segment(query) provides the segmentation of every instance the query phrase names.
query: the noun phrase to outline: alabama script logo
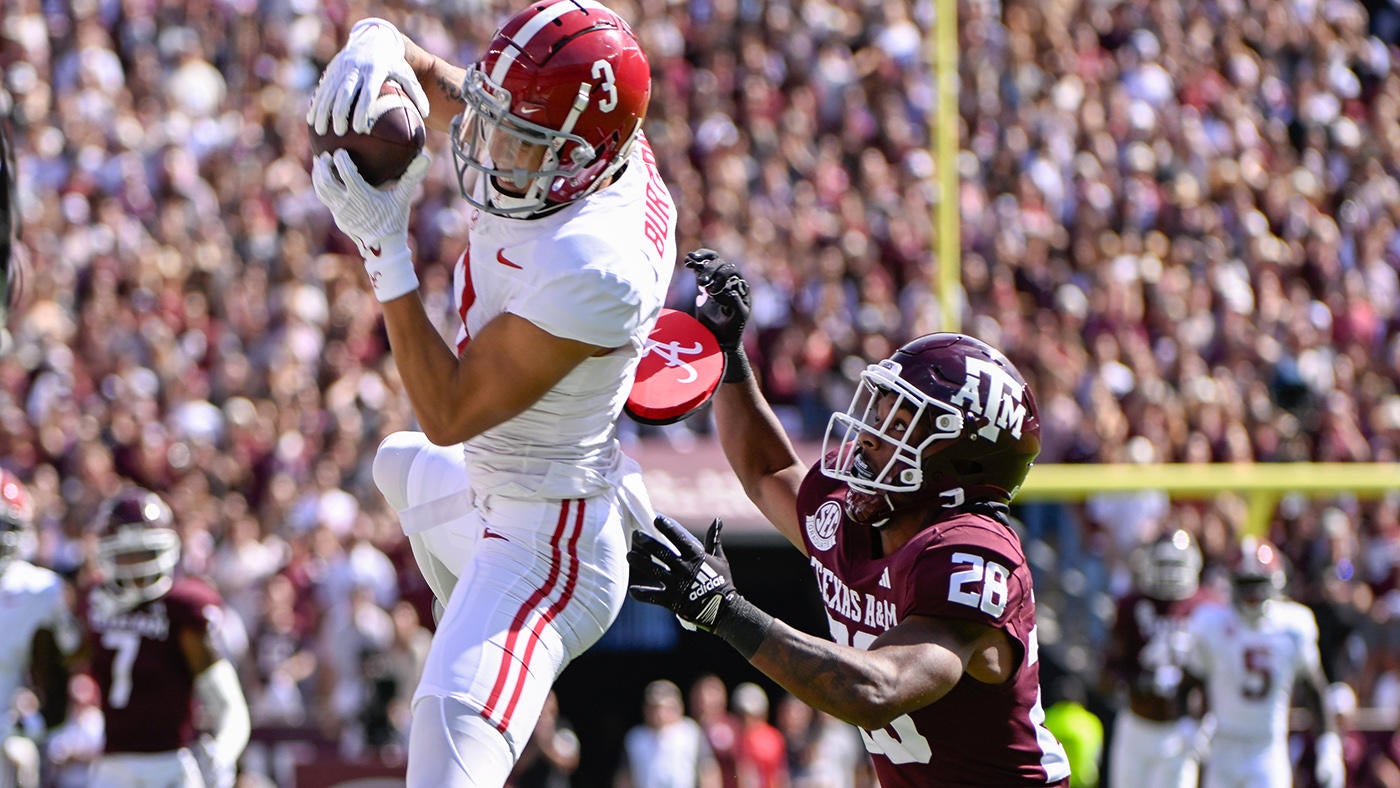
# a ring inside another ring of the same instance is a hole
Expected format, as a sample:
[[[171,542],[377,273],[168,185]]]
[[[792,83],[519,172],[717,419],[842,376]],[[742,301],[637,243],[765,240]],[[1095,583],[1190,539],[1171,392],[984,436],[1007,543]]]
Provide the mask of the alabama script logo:
[[[685,376],[676,382],[681,383],[692,383],[698,378],[697,370],[681,356],[697,356],[702,354],[703,348],[701,343],[697,342],[689,346],[682,346],[679,341],[657,342],[649,338],[645,342],[643,358],[654,353],[664,360],[667,368],[680,368],[684,370]]]

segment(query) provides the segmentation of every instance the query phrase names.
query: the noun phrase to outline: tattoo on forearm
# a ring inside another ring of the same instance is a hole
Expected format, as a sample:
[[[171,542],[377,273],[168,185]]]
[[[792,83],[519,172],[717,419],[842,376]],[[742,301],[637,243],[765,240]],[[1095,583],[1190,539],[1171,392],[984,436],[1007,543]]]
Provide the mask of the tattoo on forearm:
[[[465,104],[464,94],[460,83],[451,81],[450,79],[440,76],[437,81],[439,89],[445,97],[458,103]]]

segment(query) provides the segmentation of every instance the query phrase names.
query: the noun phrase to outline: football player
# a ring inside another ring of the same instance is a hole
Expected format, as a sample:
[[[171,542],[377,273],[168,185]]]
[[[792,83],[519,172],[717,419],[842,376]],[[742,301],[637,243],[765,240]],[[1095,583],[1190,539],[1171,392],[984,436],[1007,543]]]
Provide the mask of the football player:
[[[669,607],[682,621],[722,637],[759,669],[807,704],[860,727],[882,786],[1068,785],[1069,768],[1063,748],[1043,724],[1032,579],[1007,507],[1040,449],[1036,404],[1022,376],[1001,352],[967,335],[944,333],[921,336],[862,372],[851,406],[830,418],[820,462],[805,468],[749,373],[741,339],[750,304],[747,284],[735,267],[708,250],[697,250],[687,258],[708,298],[699,311],[727,354],[725,380],[714,400],[716,424],[726,456],[754,504],[807,557],[823,597],[833,642],[808,635],[762,612],[736,592],[721,548],[719,519],[713,522],[703,544],[665,515],[655,518],[660,540],[638,531],[630,554],[632,596]]]
[[[320,155],[313,163],[313,184],[338,226],[358,243],[375,296],[381,301],[392,352],[422,432],[399,432],[383,440],[372,467],[376,484],[399,515],[420,567],[444,607],[413,705],[407,769],[409,786],[500,786],[526,744],[555,677],[609,628],[625,599],[627,533],[653,516],[637,466],[621,452],[616,426],[649,333],[659,316],[675,264],[676,208],[641,129],[650,95],[650,68],[635,35],[619,16],[593,0],[542,0],[503,23],[479,60],[465,69],[423,51],[383,19],[361,20],[327,68],[313,98],[307,121],[318,130],[368,129],[372,102],[385,78],[401,82],[434,130],[448,132],[460,191],[469,205],[469,244],[454,269],[453,296],[462,324],[453,347],[441,339],[421,301],[408,236],[410,204],[428,165],[424,153],[396,183],[370,188],[344,152]]]
[[[64,721],[67,708],[68,660],[79,646],[79,632],[68,603],[64,582],[53,572],[25,560],[34,546],[34,505],[22,482],[9,471],[0,470],[0,630],[5,636],[0,638],[0,787],[37,785],[38,780],[39,754],[35,740]],[[16,697],[27,684],[41,701],[36,715],[24,715],[16,706]]]
[[[1294,685],[1300,684],[1317,730],[1315,777],[1322,788],[1336,788],[1344,784],[1345,769],[1336,721],[1327,706],[1327,683],[1321,666],[1316,619],[1309,609],[1282,596],[1285,580],[1284,561],[1274,545],[1250,536],[1243,539],[1231,569],[1232,600],[1230,605],[1205,605],[1194,612],[1187,627],[1192,639],[1187,665],[1205,684],[1207,705],[1215,724],[1202,782],[1206,788],[1285,787],[1294,784],[1288,749],[1289,714]]]
[[[251,726],[246,702],[234,668],[215,646],[222,605],[220,594],[200,579],[176,575],[181,545],[170,508],[155,492],[131,486],[103,501],[97,516],[96,565],[103,581],[89,591],[83,612],[92,673],[100,688],[106,733],[103,753],[93,767],[92,784],[107,786],[206,786],[224,788],[233,784],[237,761],[248,741]],[[209,732],[196,734],[194,704],[196,700],[210,724]]]
[[[19,227],[19,220],[13,152],[4,125],[0,122],[0,353],[7,352],[11,343],[11,337],[6,327],[10,309],[18,295],[23,269],[23,262],[17,242]]]
[[[1199,549],[1189,532],[1179,529],[1164,534],[1140,549],[1135,558],[1136,589],[1118,600],[1103,672],[1127,698],[1126,706],[1115,717],[1109,761],[1110,785],[1139,785],[1145,788],[1175,788],[1196,785],[1200,773],[1196,750],[1198,721],[1188,710],[1192,689],[1200,686],[1183,670],[1190,644],[1185,627],[1192,611],[1214,598],[1198,584],[1203,560]]]

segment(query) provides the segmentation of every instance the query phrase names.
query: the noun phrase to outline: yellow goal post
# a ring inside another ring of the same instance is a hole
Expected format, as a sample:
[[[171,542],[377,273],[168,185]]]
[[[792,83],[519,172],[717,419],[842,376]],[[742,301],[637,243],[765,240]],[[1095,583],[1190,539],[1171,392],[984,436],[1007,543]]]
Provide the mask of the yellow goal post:
[[[1312,498],[1328,498],[1349,493],[1359,499],[1376,499],[1400,490],[1400,464],[1386,463],[1221,463],[1199,464],[1172,463],[1168,464],[1046,464],[1034,466],[1016,499],[1018,503],[1032,501],[1082,501],[1096,493],[1159,490],[1174,499],[1205,500],[1224,494],[1242,495],[1247,505],[1245,533],[1264,535],[1280,498],[1290,493]]]

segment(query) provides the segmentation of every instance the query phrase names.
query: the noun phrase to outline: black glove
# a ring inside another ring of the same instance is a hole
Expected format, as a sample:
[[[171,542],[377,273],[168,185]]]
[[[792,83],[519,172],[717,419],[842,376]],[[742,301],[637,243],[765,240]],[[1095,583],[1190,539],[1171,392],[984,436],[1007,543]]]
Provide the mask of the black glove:
[[[743,599],[733,585],[731,571],[720,541],[722,522],[718,517],[712,521],[703,544],[676,521],[658,513],[653,523],[665,542],[642,531],[636,532],[627,558],[631,568],[630,593],[634,599],[669,608],[687,628],[699,628],[722,637],[747,657],[752,657],[773,619]]]
[[[715,251],[703,248],[688,252],[686,266],[695,271],[697,284],[709,297],[697,310],[697,319],[714,334],[726,358],[725,382],[741,382],[751,377],[751,370],[743,349],[742,336],[751,311],[750,289],[747,282],[734,264],[721,259]]]

